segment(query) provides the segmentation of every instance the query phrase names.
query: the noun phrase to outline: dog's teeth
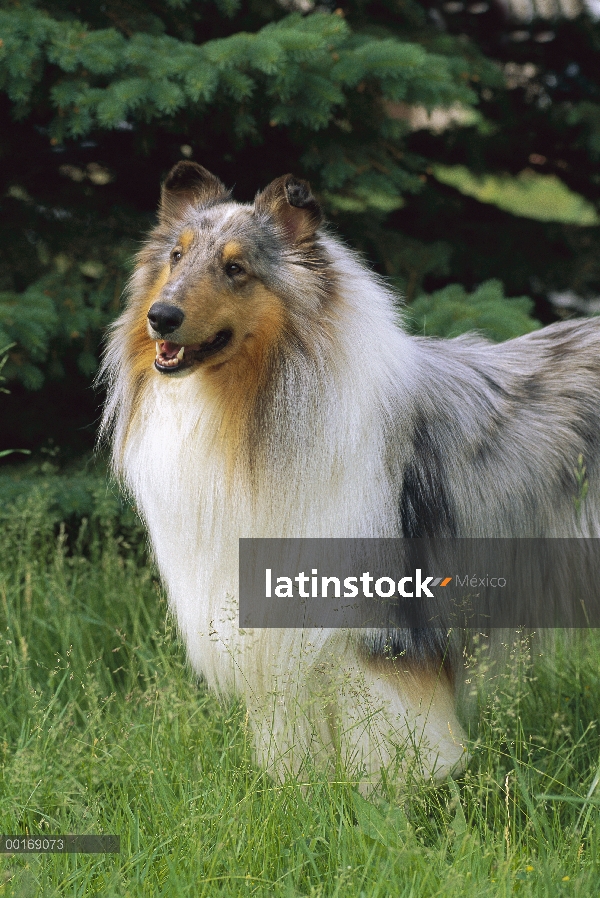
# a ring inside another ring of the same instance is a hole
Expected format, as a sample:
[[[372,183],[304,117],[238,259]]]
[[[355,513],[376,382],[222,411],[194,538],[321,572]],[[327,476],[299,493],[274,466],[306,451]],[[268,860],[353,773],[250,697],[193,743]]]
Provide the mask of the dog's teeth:
[[[183,345],[177,354],[177,358],[180,362],[182,361],[184,357],[184,352],[185,348]]]

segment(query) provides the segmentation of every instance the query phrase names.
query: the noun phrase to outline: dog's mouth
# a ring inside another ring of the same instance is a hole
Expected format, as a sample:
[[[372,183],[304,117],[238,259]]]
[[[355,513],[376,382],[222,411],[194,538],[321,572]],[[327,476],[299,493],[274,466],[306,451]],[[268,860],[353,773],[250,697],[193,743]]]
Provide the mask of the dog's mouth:
[[[227,329],[219,331],[209,339],[201,343],[184,345],[168,341],[161,341],[156,343],[156,355],[154,366],[160,373],[168,374],[185,369],[223,350],[230,343],[232,336],[232,331]]]

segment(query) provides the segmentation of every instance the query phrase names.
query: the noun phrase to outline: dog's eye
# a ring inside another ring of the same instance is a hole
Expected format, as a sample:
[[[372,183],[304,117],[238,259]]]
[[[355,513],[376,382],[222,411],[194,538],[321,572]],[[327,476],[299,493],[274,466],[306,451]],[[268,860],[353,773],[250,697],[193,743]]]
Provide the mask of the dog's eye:
[[[244,270],[242,266],[236,263],[228,263],[225,267],[225,271],[227,275],[232,277],[239,274],[243,274]]]
[[[177,247],[172,250],[171,255],[171,260],[172,264],[176,264],[182,257],[182,251],[180,247]]]

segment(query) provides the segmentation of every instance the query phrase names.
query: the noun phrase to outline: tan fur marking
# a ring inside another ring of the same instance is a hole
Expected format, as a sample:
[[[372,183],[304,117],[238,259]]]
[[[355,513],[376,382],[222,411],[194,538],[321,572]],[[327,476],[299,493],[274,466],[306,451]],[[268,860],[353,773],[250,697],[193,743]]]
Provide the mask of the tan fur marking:
[[[145,319],[140,317],[134,326],[131,333],[129,343],[129,347],[131,363],[131,372],[133,381],[138,382],[140,378],[146,375],[151,371],[153,362],[156,355],[155,345],[148,335]]]
[[[152,373],[154,360],[156,356],[155,342],[149,336],[147,326],[147,312],[160,293],[168,279],[170,272],[170,267],[167,263],[159,274],[149,292],[144,294],[136,303],[136,312],[130,332],[127,347],[127,354],[129,362],[128,377],[132,401],[129,420],[127,426],[128,431],[131,426],[143,397],[144,387]]]
[[[247,458],[250,419],[259,393],[267,381],[269,359],[285,327],[286,317],[283,305],[280,299],[261,284],[257,284],[250,297],[244,297],[232,318],[237,329],[236,339],[241,341],[232,357],[221,363],[217,355],[212,364],[207,364],[202,371],[206,385],[221,410],[221,423],[219,435],[223,442],[228,461],[228,467],[231,473],[237,462]]]
[[[159,295],[166,283],[170,273],[170,267],[167,263],[163,268],[151,289],[139,305],[139,313],[131,333],[129,344],[129,353],[131,361],[131,370],[133,381],[137,382],[139,378],[150,373],[156,353],[155,344],[149,336],[147,328],[147,312]]]
[[[222,256],[223,263],[239,259],[243,253],[243,247],[236,241],[230,241],[223,247]]]
[[[179,240],[179,244],[183,249],[184,251],[188,251],[194,239],[194,233],[192,229],[187,229],[180,234]]]
[[[389,658],[377,656],[369,659],[368,666],[376,676],[402,684],[402,690],[408,696],[422,702],[424,707],[433,702],[435,696],[435,707],[442,707],[454,718],[454,710],[453,689],[443,665],[436,666],[430,661],[427,666],[419,666],[413,661],[409,662],[401,658]]]

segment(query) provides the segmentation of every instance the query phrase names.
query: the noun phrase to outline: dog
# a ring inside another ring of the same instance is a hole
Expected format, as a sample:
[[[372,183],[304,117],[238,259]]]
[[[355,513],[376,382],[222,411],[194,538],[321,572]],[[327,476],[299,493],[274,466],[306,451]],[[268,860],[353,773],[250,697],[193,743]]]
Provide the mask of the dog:
[[[356,771],[361,785],[377,782],[386,768],[405,778],[412,763],[422,775],[438,780],[464,766],[467,751],[456,704],[461,651],[447,661],[419,630],[397,633],[393,654],[385,651],[377,632],[337,629],[241,629],[237,622],[239,537],[541,537],[599,535],[600,322],[592,319],[559,323],[496,346],[474,334],[450,340],[410,336],[402,328],[396,295],[327,229],[309,184],[290,175],[276,179],[249,204],[236,203],[220,180],[198,164],[186,160],[173,167],[162,188],[157,224],[139,253],[125,309],[110,331],[100,375],[108,390],[101,431],[111,441],[113,467],[140,510],[193,669],[219,694],[240,694],[248,705],[257,758],[274,776],[300,775],[312,766],[331,771],[340,760]],[[578,457],[585,459],[588,494],[578,516],[573,511]]]

